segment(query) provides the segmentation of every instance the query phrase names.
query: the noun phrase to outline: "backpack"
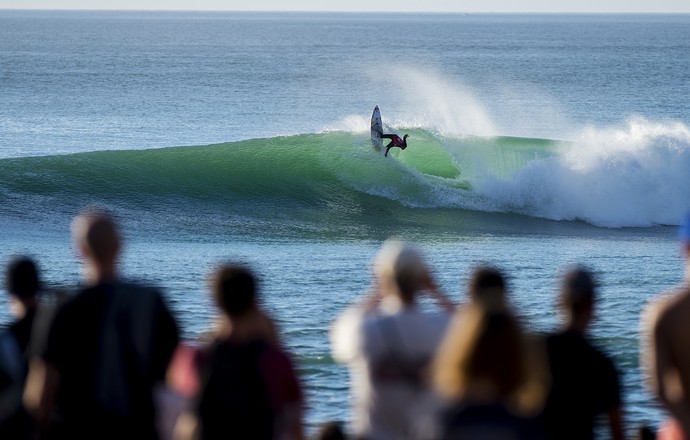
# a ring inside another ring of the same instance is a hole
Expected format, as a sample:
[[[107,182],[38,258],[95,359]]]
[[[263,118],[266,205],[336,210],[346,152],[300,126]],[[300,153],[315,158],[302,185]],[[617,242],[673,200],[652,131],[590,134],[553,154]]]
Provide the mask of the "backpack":
[[[274,412],[271,404],[268,386],[262,370],[261,357],[269,348],[268,344],[262,341],[255,341],[249,343],[241,344],[218,342],[211,345],[199,368],[201,388],[197,406],[203,439],[237,438],[272,439],[274,435]]]

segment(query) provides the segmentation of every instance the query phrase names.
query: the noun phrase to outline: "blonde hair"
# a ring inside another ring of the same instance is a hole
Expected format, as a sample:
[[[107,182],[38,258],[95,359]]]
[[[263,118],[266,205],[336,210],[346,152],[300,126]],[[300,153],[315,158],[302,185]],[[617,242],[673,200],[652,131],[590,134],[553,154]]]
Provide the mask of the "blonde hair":
[[[434,364],[434,383],[439,393],[448,400],[458,400],[469,397],[480,397],[497,400],[515,406],[515,409],[526,413],[535,411],[542,404],[545,391],[543,376],[544,368],[529,344],[518,319],[507,309],[489,309],[479,306],[469,306],[457,312],[439,349]]]
[[[389,239],[383,244],[374,261],[374,272],[379,279],[392,283],[399,291],[404,300],[411,300],[415,292],[423,288],[429,279],[428,270],[421,253],[417,248],[396,239]]]

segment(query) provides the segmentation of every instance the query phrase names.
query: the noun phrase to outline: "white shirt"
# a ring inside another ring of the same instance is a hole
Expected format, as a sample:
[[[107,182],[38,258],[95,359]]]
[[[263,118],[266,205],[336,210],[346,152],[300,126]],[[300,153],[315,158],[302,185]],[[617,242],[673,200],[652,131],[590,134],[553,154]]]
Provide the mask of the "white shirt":
[[[428,430],[439,407],[439,400],[427,381],[413,380],[419,376],[409,372],[420,372],[420,365],[429,366],[432,359],[449,323],[450,315],[424,313],[414,306],[403,307],[396,298],[385,298],[378,310],[367,312],[358,307],[350,307],[336,320],[331,331],[331,346],[334,359],[349,366],[351,376],[354,405],[353,426],[356,434],[375,440],[420,438]]]

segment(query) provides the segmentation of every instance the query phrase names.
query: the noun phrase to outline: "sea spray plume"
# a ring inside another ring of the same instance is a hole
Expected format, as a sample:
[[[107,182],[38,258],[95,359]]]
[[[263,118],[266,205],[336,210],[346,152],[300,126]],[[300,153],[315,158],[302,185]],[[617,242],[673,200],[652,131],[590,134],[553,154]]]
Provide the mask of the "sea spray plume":
[[[451,80],[436,72],[399,66],[394,66],[389,69],[390,75],[382,76],[373,76],[370,72],[367,81],[372,87],[383,89],[383,93],[375,95],[376,102],[372,102],[370,107],[377,103],[382,109],[384,128],[422,128],[441,135],[464,135],[493,136],[498,132],[485,107],[470,87],[458,80]],[[367,107],[361,114],[346,115],[332,125],[326,127],[326,131],[341,130],[356,133],[370,131],[370,113],[371,109]],[[390,95],[396,100],[386,99]]]
[[[481,83],[469,83],[460,76],[451,76],[428,69],[415,68],[407,66],[396,66],[390,69],[391,74],[378,80],[384,83],[382,88],[387,91],[392,90],[396,100],[393,104],[384,104],[389,110],[388,122],[395,126],[407,126],[425,128],[445,136],[496,136],[508,133],[515,136],[539,137],[556,137],[571,129],[571,124],[557,100],[547,92],[530,83],[522,83],[496,75],[481,79]]]
[[[574,142],[561,144],[555,156],[530,162],[508,179],[488,179],[477,188],[478,192],[502,205],[504,209],[557,220],[581,220],[597,225],[609,227],[646,226],[657,224],[676,224],[687,205],[683,192],[690,186],[690,129],[680,122],[654,122],[641,118],[629,119],[626,128],[587,128]]]
[[[402,102],[397,104],[397,108],[393,114],[396,120],[388,120],[394,125],[410,125],[422,127],[430,127],[437,130],[442,134],[459,135],[470,134],[484,136],[495,135],[497,131],[492,120],[485,107],[479,99],[475,97],[475,92],[468,86],[457,80],[451,80],[436,72],[406,67],[393,67],[385,80],[393,83],[388,86],[401,90],[397,93],[402,97]]]

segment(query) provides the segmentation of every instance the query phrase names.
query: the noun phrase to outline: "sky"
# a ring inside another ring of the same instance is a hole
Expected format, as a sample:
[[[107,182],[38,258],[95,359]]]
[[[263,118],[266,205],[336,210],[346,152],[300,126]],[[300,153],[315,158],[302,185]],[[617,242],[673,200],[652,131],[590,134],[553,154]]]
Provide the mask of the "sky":
[[[378,0],[374,1],[356,0],[96,0],[0,0],[0,9],[63,9],[134,10],[203,10],[242,11],[374,11],[397,12],[469,12],[518,13],[522,12],[555,13],[690,13],[690,1],[686,0]]]

